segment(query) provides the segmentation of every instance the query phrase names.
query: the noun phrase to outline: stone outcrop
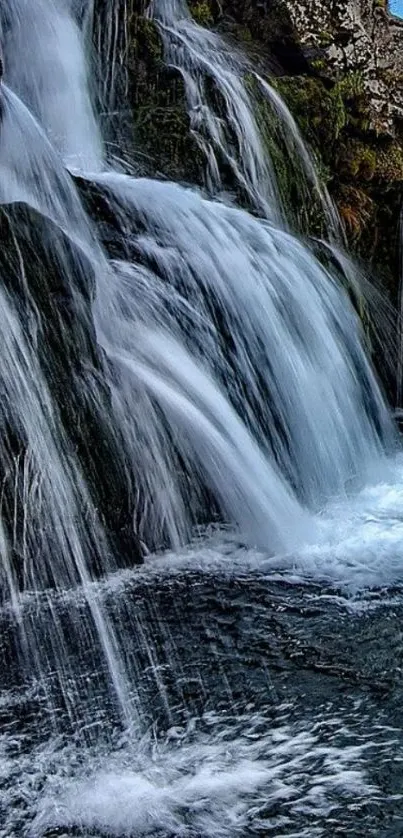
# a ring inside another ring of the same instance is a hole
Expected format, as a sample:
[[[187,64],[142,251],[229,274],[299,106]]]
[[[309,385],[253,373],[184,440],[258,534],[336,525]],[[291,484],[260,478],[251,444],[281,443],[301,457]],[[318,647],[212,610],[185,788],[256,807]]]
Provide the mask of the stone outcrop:
[[[305,137],[314,150],[343,221],[350,246],[387,285],[393,301],[397,301],[397,281],[400,268],[399,226],[400,210],[403,194],[403,73],[401,61],[403,54],[403,23],[389,14],[384,0],[299,0],[282,0],[294,32],[294,37],[308,64],[308,72],[296,78],[286,73],[279,82],[279,88],[298,121]]]
[[[242,42],[247,51],[257,50],[266,68],[281,74],[311,74],[335,82],[347,73],[361,73],[371,116],[370,127],[377,131],[395,133],[397,124],[403,119],[403,97],[401,57],[403,49],[403,22],[389,14],[386,0],[264,0],[253,2],[249,0],[206,0],[202,4],[196,0],[189,0],[194,16],[201,22],[209,22]]]
[[[52,401],[52,409],[64,440],[64,457],[74,458],[85,480],[91,499],[118,565],[131,565],[142,560],[142,553],[138,539],[133,529],[133,512],[122,444],[116,436],[109,393],[104,374],[105,361],[97,342],[91,309],[94,287],[92,267],[84,254],[57,225],[27,205],[16,203],[0,208],[0,235],[2,243],[0,262],[2,281],[25,328],[34,329],[37,355]],[[20,541],[24,539],[24,486],[15,483],[12,462],[25,455],[26,442],[18,416],[11,416],[8,429],[2,429],[8,440],[9,462],[1,462],[2,500],[4,519],[14,530],[11,539],[18,576],[19,569]],[[105,556],[97,556],[94,543],[94,555],[86,557],[93,573],[101,572],[100,558],[105,568]],[[39,555],[42,578],[46,577],[46,560],[52,565],[52,556],[44,556],[44,548]],[[47,582],[52,583],[51,574]]]
[[[200,22],[214,27],[236,40],[243,49],[271,79],[287,103],[316,159],[319,171],[339,209],[350,247],[388,288],[393,301],[397,301],[398,278],[400,271],[400,211],[403,193],[403,22],[391,15],[385,0],[229,0],[189,0],[193,13]]]
[[[401,62],[403,51],[403,23],[389,14],[384,0],[335,0],[327,2],[323,0],[284,0],[299,45],[308,61],[309,66],[322,77],[334,82],[347,73],[361,73],[363,90],[367,98],[369,122],[367,127],[379,134],[388,133],[394,136],[400,129],[400,124],[403,119],[403,72]]]

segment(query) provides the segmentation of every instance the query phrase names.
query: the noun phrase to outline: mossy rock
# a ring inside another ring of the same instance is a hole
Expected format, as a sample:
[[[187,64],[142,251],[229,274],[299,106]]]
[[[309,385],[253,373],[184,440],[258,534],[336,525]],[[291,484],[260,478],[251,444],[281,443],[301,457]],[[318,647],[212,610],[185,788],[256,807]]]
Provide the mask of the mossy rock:
[[[338,173],[340,178],[348,182],[368,182],[374,179],[378,168],[378,156],[377,151],[373,144],[367,143],[357,138],[348,138],[345,142],[341,143],[338,152],[336,162]]]
[[[295,118],[304,137],[310,146],[326,180],[326,184],[339,210],[350,247],[374,271],[381,274],[393,299],[397,300],[398,250],[394,245],[400,214],[398,207],[403,195],[403,143],[391,137],[377,135],[369,129],[368,106],[361,73],[349,73],[332,84],[318,76],[286,77],[277,79],[275,83]]]
[[[189,3],[190,10],[195,21],[202,26],[208,27],[214,25],[216,14],[215,16],[214,4],[206,0],[192,0]]]
[[[392,140],[386,147],[380,149],[377,155],[377,164],[376,173],[378,180],[396,184],[403,182],[403,144]]]
[[[157,26],[151,21],[136,13],[132,13],[129,24],[129,50],[128,59],[129,99],[133,112],[133,130],[135,147],[148,158],[151,170],[176,179],[201,183],[203,179],[203,157],[196,140],[191,133],[189,118],[187,113],[184,87],[180,74],[165,66],[163,58],[163,47]]]

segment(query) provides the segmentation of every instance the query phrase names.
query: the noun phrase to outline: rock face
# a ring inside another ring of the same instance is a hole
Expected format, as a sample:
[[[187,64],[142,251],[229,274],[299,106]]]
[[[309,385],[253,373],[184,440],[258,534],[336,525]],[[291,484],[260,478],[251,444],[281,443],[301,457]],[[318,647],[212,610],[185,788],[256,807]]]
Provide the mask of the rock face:
[[[384,0],[330,0],[326,2],[322,0],[284,0],[299,44],[311,68],[316,70],[321,76],[335,82],[347,73],[358,73],[362,75],[363,90],[367,98],[369,119],[368,128],[379,134],[388,133],[394,136],[403,117],[403,98],[401,60],[403,48],[403,24],[388,13]]]
[[[75,457],[118,563],[131,565],[142,560],[138,539],[133,531],[133,513],[130,502],[129,482],[119,441],[109,430],[114,427],[108,389],[103,381],[104,359],[97,343],[91,311],[93,292],[93,278],[91,266],[80,249],[51,221],[23,203],[0,207],[0,234],[2,245],[0,256],[0,271],[3,282],[26,330],[27,323],[34,323],[35,343],[38,358],[66,444],[67,456]],[[14,521],[14,532],[11,539],[17,563],[24,526],[24,504],[23,487],[16,492],[12,469],[2,462],[4,472],[2,476],[3,512],[6,523]],[[24,455],[26,441],[20,431],[21,424],[15,416],[13,426],[8,429],[10,461]],[[99,571],[95,544],[94,555],[88,558],[93,572]]]
[[[389,14],[386,0],[263,0],[259,2],[244,0],[224,0],[219,4],[212,2],[203,4],[190,0],[196,16],[200,5],[210,5],[212,21],[225,31],[230,31],[250,49],[251,42],[261,46],[266,65],[270,67],[270,58],[276,58],[280,74],[311,74],[335,83],[347,73],[361,73],[370,115],[369,127],[378,133],[389,133],[394,135],[403,116],[403,99],[401,59],[403,47],[403,22]]]
[[[329,189],[338,207],[351,247],[387,286],[393,301],[397,302],[398,277],[400,269],[400,236],[399,221],[403,190],[403,74],[401,63],[403,52],[403,23],[390,15],[384,0],[300,0],[283,0],[296,42],[308,63],[308,72],[293,78],[287,73],[279,82],[279,87],[299,123],[303,133],[323,166]]]
[[[396,303],[400,267],[399,230],[400,209],[403,193],[403,71],[400,64],[403,51],[403,23],[389,13],[386,0],[224,0],[188,0],[189,9],[198,24],[214,29],[236,44],[276,86],[288,105],[317,161],[319,172],[339,210],[350,247],[373,273],[381,278]],[[127,90],[132,108],[131,128],[135,147],[139,152],[139,171],[198,184],[204,184],[205,161],[191,131],[182,79],[178,73],[165,65],[163,48],[156,25],[145,16],[145,0],[124,0],[126,27]],[[99,27],[106,32],[110,6],[99,0]],[[273,153],[273,142],[268,142],[268,153]]]
[[[389,14],[386,0],[264,0],[252,3],[247,0],[224,0],[219,4],[210,2],[214,24],[237,39],[246,52],[258,55],[262,67],[279,77],[274,81],[297,121],[304,137],[314,152],[321,173],[338,207],[351,248],[387,285],[393,301],[397,301],[397,278],[400,271],[400,210],[403,194],[403,22]],[[195,11],[202,4],[193,1]],[[278,64],[273,69],[273,56]]]
[[[207,5],[210,10],[209,24],[236,39],[246,53],[252,55],[278,88],[298,123],[304,138],[314,152],[320,173],[338,207],[350,247],[363,262],[387,287],[393,302],[397,302],[400,267],[400,212],[403,196],[403,22],[390,14],[385,0],[263,0],[257,3],[246,0],[212,0],[202,3],[192,0],[190,4],[196,18]]]

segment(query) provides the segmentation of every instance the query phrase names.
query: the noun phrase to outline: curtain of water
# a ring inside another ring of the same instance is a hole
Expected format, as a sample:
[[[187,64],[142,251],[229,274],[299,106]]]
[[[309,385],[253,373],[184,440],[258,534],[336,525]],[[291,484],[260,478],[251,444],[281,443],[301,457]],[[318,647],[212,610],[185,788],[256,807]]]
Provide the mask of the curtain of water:
[[[324,185],[320,183],[313,160],[303,141],[295,121],[277,92],[254,68],[249,60],[215,32],[207,31],[194,21],[184,0],[151,0],[147,14],[157,23],[163,40],[166,64],[179,72],[184,82],[191,130],[205,156],[207,168],[207,182],[211,191],[220,192],[223,188],[221,176],[222,162],[229,166],[238,185],[246,194],[255,210],[267,217],[275,217],[278,223],[286,224],[290,207],[284,209],[280,204],[288,196],[280,195],[276,175],[270,160],[270,143],[278,144],[274,136],[278,132],[289,159],[287,163],[301,193],[302,204],[316,200],[327,222],[327,234],[336,240],[341,237],[341,229],[337,215]]]
[[[148,12],[158,23],[163,38],[166,63],[179,71],[184,81],[191,129],[207,160],[207,175],[210,188],[218,192],[222,189],[221,174],[222,163],[226,163],[233,172],[237,182],[246,192],[255,207],[267,217],[278,217],[276,180],[251,103],[251,98],[245,83],[243,65],[233,48],[228,47],[219,36],[195,24],[192,19],[185,3],[180,0],[153,0]],[[212,80],[216,91],[223,100],[226,119],[208,95],[206,84],[207,80]]]
[[[78,27],[71,14],[70,3],[63,0],[18,0],[18,2],[6,2],[0,13],[4,56],[8,84],[37,118],[52,144],[61,155],[68,166],[98,172],[102,166],[102,142],[89,95],[87,64]]]
[[[8,0],[0,11],[10,89],[5,91],[0,141],[0,201],[24,200],[57,222],[88,255],[95,277],[95,298],[92,309],[98,342],[109,358],[102,375],[112,398],[114,432],[123,445],[134,498],[138,497],[142,530],[177,547],[187,538],[203,503],[203,491],[212,494],[223,518],[239,528],[249,543],[272,552],[289,550],[312,534],[313,522],[304,506],[319,507],[331,493],[340,493],[379,457],[392,434],[388,415],[362,347],[359,325],[346,296],[305,245],[284,231],[275,176],[247,95],[240,63],[215,35],[191,24],[182,4],[154,3],[153,9],[175,64],[185,77],[192,127],[208,157],[211,183],[220,189],[220,158],[224,159],[266,221],[173,184],[98,173],[103,167],[103,149],[88,90],[87,68],[80,32],[68,2]],[[8,426],[22,427],[28,458],[22,463],[26,518],[23,522],[22,577],[37,586],[82,583],[86,596],[91,598],[88,565],[93,548],[103,555],[103,533],[83,521],[83,509],[90,509],[85,484],[73,452],[65,444],[61,425],[37,363],[35,337],[22,329],[19,317],[4,300],[1,330],[7,353],[2,360],[3,411]],[[133,261],[109,262],[96,239],[61,159],[68,165],[88,171],[107,195]],[[93,617],[121,707],[129,705],[117,644],[96,603],[90,599]],[[213,78],[227,109],[228,130],[207,102],[203,74]],[[19,596],[5,527],[0,529],[3,566],[15,599]],[[106,53],[113,78],[119,48],[109,45]],[[32,517],[32,496],[41,495],[38,518]],[[118,21],[112,20],[107,39],[120,33]],[[9,468],[9,451],[3,450],[3,471]]]
[[[1,566],[4,580],[7,584],[20,626],[21,647],[24,661],[33,676],[40,678],[48,667],[49,647],[41,649],[41,632],[37,641],[35,622],[26,625],[18,591],[22,588],[30,588],[38,593],[50,585],[58,589],[68,588],[80,584],[87,601],[99,641],[104,652],[110,676],[124,721],[128,723],[130,706],[123,667],[112,627],[107,624],[91,588],[89,568],[94,551],[100,550],[106,563],[108,552],[104,535],[99,525],[71,450],[66,441],[49,392],[28,334],[23,334],[18,315],[6,294],[0,288],[0,304],[2,343],[0,362],[1,397],[0,414],[0,461],[2,473],[1,516],[5,515],[8,523],[13,514],[13,525],[7,540],[4,527],[0,527]],[[67,655],[63,656],[64,639],[56,615],[54,615],[50,645],[59,664],[57,672],[63,695],[71,673]],[[12,451],[13,431],[25,442],[23,450]]]
[[[198,401],[207,417],[214,415],[214,405],[203,382],[203,372],[218,381],[270,463],[274,461],[306,504],[317,508],[328,495],[343,492],[347,482],[361,473],[380,456],[384,442],[391,436],[389,419],[372,372],[361,347],[359,322],[343,292],[303,245],[287,233],[238,210],[204,200],[198,194],[173,185],[106,174],[99,179],[114,193],[117,213],[123,211],[126,235],[150,270],[138,272],[127,264],[116,268],[116,283],[99,283],[95,313],[99,334],[108,351],[147,361],[148,350],[142,347],[143,332],[134,325],[140,321],[150,333],[166,334],[166,351],[159,350],[158,360],[149,359],[150,374],[156,368],[186,390],[192,403],[195,371],[184,378],[184,349],[200,366]],[[268,507],[275,510],[278,481],[269,492],[270,475],[257,486]],[[226,428],[217,396],[216,426]],[[135,387],[126,407],[129,415],[135,414]],[[244,443],[239,439],[235,455],[242,458]],[[260,540],[253,526],[248,526],[249,538]],[[147,232],[139,235],[135,224],[141,221]],[[174,349],[170,336],[182,350]],[[255,474],[262,473],[259,468],[249,468]]]

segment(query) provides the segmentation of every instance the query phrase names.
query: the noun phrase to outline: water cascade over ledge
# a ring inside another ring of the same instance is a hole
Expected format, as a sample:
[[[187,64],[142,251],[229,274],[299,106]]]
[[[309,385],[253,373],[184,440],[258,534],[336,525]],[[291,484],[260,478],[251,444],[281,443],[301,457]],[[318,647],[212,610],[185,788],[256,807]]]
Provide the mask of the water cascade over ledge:
[[[1,403],[0,467],[2,478],[0,537],[2,602],[18,623],[18,656],[39,685],[54,679],[45,697],[57,730],[58,701],[65,707],[72,727],[83,723],[75,704],[86,684],[75,682],[75,653],[87,661],[93,646],[101,661],[99,676],[127,732],[143,725],[140,697],[129,677],[130,663],[121,639],[126,616],[110,620],[94,580],[142,561],[145,552],[166,549],[179,551],[192,539],[197,525],[213,522],[229,527],[241,544],[259,550],[275,566],[323,537],[319,512],[329,503],[342,503],[374,478],[387,473],[386,459],[395,447],[394,427],[366,351],[362,326],[347,292],[331,269],[321,264],[308,242],[292,232],[278,189],[274,167],[265,148],[241,66],[218,36],[193,23],[184,2],[152,2],[148,12],[163,36],[166,61],[180,71],[185,82],[190,124],[206,159],[206,191],[115,170],[107,159],[96,113],[91,57],[84,54],[95,6],[63,0],[6,0],[0,11],[6,70],[0,121],[0,232],[5,246],[0,257]],[[265,80],[255,75],[256,84],[272,104],[309,183],[320,190],[313,165],[287,109]],[[219,173],[223,160],[255,215],[225,197]],[[206,99],[205,75],[211,79],[225,104],[226,124]],[[35,602],[53,623],[53,637],[45,642],[44,622],[35,623]],[[64,823],[57,818],[40,817],[32,835]],[[77,588],[84,598],[69,614],[64,598]],[[338,230],[325,194],[322,204],[331,221],[333,239]],[[81,825],[98,828],[100,821],[81,813]],[[90,724],[91,687],[83,727]],[[53,663],[59,653],[65,658],[57,674]],[[83,633],[75,610],[85,612]],[[52,602],[60,595],[63,613]]]
[[[218,143],[224,156],[229,154],[224,135],[219,143],[217,119],[203,102],[202,54],[223,96],[237,137],[239,160],[233,171],[268,219],[256,219],[243,210],[208,200],[195,190],[97,169],[102,166],[102,148],[87,86],[87,73],[79,32],[66,3],[41,0],[35,11],[21,0],[10,2],[2,20],[9,83],[20,96],[5,87],[0,143],[1,193],[3,205],[21,200],[57,224],[68,241],[89,259],[80,282],[88,286],[78,314],[98,353],[96,375],[90,373],[91,349],[78,388],[91,387],[92,421],[106,425],[110,451],[118,452],[125,474],[127,498],[116,502],[128,506],[133,528],[151,548],[164,544],[178,547],[190,537],[193,525],[213,512],[236,525],[249,543],[272,552],[287,552],[316,530],[310,513],[371,470],[393,437],[390,421],[362,345],[360,324],[342,288],[304,244],[287,231],[279,218],[274,172],[264,150],[240,68],[220,51],[220,39],[192,23],[183,4],[150,7],[165,31],[173,32],[193,59],[197,97],[192,110],[207,114],[210,151],[205,147],[209,168]],[[80,167],[85,197],[85,179],[103,194],[124,244],[111,261],[82,207],[80,195],[64,165]],[[43,316],[28,285],[13,302],[21,319],[26,310],[32,324],[24,339],[44,330]],[[26,39],[38,65],[30,76],[11,57],[16,38]],[[64,282],[77,302],[77,269],[68,247],[62,255]],[[97,508],[99,503],[81,457],[76,466]],[[22,410],[6,396],[10,428]],[[64,422],[68,441],[80,449],[82,442]],[[54,424],[64,417],[63,400],[58,399]],[[51,31],[58,45],[57,54],[47,49]],[[27,456],[31,456],[28,428],[24,435]],[[24,255],[21,250],[20,281],[24,284]],[[61,323],[58,339],[64,341],[66,323]],[[46,474],[45,457],[38,466]],[[99,524],[109,526],[103,513]],[[101,479],[95,465],[95,482]]]

